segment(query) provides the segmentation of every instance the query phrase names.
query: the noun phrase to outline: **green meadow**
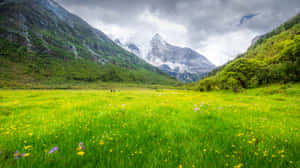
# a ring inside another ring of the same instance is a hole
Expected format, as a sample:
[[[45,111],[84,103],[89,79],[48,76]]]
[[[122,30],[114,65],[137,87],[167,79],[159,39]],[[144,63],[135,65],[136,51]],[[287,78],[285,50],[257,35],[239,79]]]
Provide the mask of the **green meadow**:
[[[129,168],[133,167],[144,168],[208,168],[219,167],[242,168],[247,167],[254,168],[300,167],[300,83],[291,85],[276,85],[243,91],[236,93],[229,91],[199,92],[184,90],[150,89],[129,88],[114,92],[107,90],[0,90],[0,167],[92,167]]]

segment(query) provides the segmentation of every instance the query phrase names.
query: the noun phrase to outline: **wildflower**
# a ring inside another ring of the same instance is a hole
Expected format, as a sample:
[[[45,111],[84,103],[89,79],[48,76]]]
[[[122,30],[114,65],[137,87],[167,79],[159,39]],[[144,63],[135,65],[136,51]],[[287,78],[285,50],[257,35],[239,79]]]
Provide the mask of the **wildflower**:
[[[28,133],[29,137],[30,136],[34,135],[32,133]]]
[[[51,154],[58,150],[58,147],[56,146],[52,148],[49,152],[49,154]]]
[[[241,164],[239,164],[233,167],[236,168],[240,168],[244,165],[240,163]]]
[[[112,152],[112,149],[110,149],[109,152]]]
[[[24,153],[21,154],[22,158],[27,157],[31,154],[29,153],[22,154]]]
[[[102,146],[103,144],[104,146],[104,141],[102,139],[99,144]]]
[[[203,152],[206,152],[208,150],[204,149],[203,148]]]
[[[81,142],[80,141],[79,146],[77,149],[78,150],[84,150],[83,143]]]
[[[197,106],[194,110],[194,112],[198,111],[199,109]]]
[[[30,145],[26,146],[23,148],[26,150],[32,148],[32,146]]]
[[[180,168],[184,167],[180,164],[179,167]]]
[[[20,153],[21,152],[17,151],[14,153],[15,159],[16,161],[20,155]]]
[[[82,156],[86,153],[85,152],[81,151],[77,153],[77,155]]]
[[[289,161],[290,164],[293,164],[293,161]]]

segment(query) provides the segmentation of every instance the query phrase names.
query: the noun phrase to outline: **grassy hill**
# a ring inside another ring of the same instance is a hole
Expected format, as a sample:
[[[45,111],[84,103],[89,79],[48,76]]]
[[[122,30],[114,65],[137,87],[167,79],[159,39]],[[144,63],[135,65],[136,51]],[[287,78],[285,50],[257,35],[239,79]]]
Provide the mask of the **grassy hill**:
[[[144,61],[133,54],[128,52],[117,45],[102,32],[93,28],[84,21],[76,16],[68,12],[52,0],[3,0],[0,4],[0,87],[19,87],[29,83],[35,86],[41,83],[49,85],[62,83],[83,82],[93,82],[97,81],[108,82],[116,82],[158,84],[175,84],[177,81]]]
[[[242,88],[249,88],[256,87],[261,85],[279,82],[295,82],[300,81],[300,14],[280,26],[273,31],[265,35],[252,46],[248,50],[246,53],[241,55],[226,65],[221,67],[213,72],[206,78],[193,84],[193,87],[199,90],[226,89],[232,89],[237,91]]]

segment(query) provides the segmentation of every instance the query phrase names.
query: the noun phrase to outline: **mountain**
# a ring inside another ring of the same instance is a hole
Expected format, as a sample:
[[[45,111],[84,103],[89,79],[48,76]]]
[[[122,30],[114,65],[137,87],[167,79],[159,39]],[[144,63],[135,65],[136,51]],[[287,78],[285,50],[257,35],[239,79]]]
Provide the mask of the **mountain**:
[[[215,67],[207,58],[193,50],[189,48],[183,48],[172,45],[168,43],[157,33],[151,40],[151,51],[147,54],[146,59],[148,62],[158,67],[163,71],[183,82],[191,82],[199,79],[204,76],[209,72],[213,70]]]
[[[133,43],[127,43],[123,44],[119,39],[116,39],[115,42],[117,44],[124,49],[125,49],[130,52],[136,55],[137,56],[141,57],[141,53],[142,54],[139,48],[140,47],[138,47]]]
[[[254,44],[250,46],[246,53],[239,56],[234,60],[216,70],[208,77],[192,85],[199,90],[210,90],[215,88],[239,90],[242,88],[248,88],[257,87],[261,85],[279,82],[283,83],[294,82],[300,82],[300,13],[271,32],[264,35],[254,40]]]
[[[0,0],[0,70],[0,87],[12,85],[22,85],[22,83],[30,83],[57,82],[64,83],[70,81],[106,81],[127,82],[150,83],[168,84],[175,83],[175,80],[130,52],[123,49],[110,39],[102,32],[92,27],[80,18],[70,13],[52,0]]]

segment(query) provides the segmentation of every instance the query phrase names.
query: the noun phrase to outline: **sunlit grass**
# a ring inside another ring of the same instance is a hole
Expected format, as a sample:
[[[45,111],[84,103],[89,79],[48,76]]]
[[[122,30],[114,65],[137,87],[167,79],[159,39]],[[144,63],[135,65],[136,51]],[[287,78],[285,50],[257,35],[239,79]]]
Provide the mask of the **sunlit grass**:
[[[126,168],[133,167],[247,167],[297,167],[300,163],[300,140],[299,136],[300,122],[300,85],[294,85],[281,93],[273,93],[271,88],[252,90],[243,93],[221,92],[213,92],[205,93],[189,91],[167,90],[123,90],[113,93],[109,91],[89,90],[62,90],[16,91],[4,90],[0,91],[0,167],[122,167]]]

